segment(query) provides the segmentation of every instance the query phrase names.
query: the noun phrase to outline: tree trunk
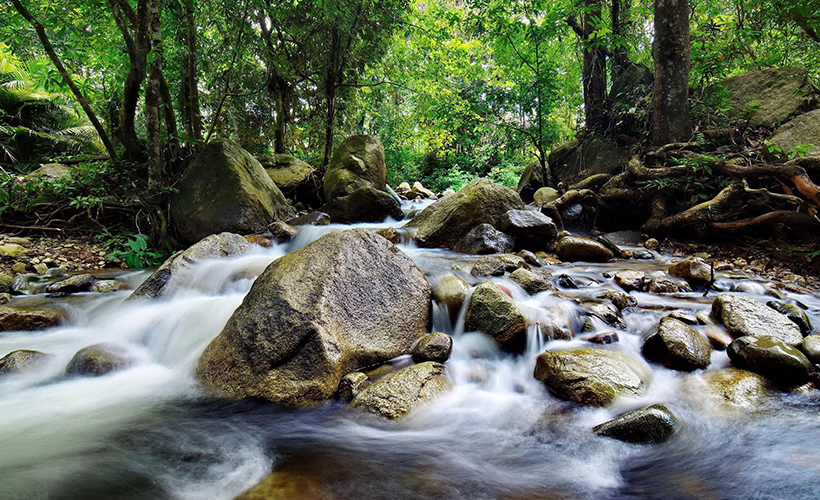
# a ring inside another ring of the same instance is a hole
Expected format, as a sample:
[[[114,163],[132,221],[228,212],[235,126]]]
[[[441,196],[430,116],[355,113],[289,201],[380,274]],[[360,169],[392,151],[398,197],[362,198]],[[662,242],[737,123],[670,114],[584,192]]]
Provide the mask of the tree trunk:
[[[321,168],[322,172],[326,171],[333,151],[334,130],[339,78],[338,73],[342,70],[338,67],[340,63],[341,39],[338,28],[334,27],[332,31],[331,42],[330,56],[326,73],[325,90],[326,106],[325,133],[324,154]]]
[[[185,0],[184,4],[186,23],[186,35],[185,86],[187,90],[185,98],[185,102],[186,116],[188,121],[186,128],[189,136],[193,139],[198,140],[202,140],[203,127],[199,99],[196,44],[196,26],[193,0]]]
[[[617,78],[630,63],[626,46],[631,40],[634,27],[631,16],[631,8],[632,0],[612,0],[612,8],[611,12],[612,22],[612,28],[615,42],[612,48],[614,55],[612,69],[612,79]]]
[[[116,151],[107,133],[98,119],[96,115],[68,72],[57,54],[48,37],[42,24],[33,17],[33,16],[19,0],[12,0],[14,7],[20,14],[34,29],[45,51],[65,82],[69,87],[89,120],[93,125],[112,161],[116,162],[117,158]]]
[[[595,21],[601,19],[601,0],[584,0],[585,10],[583,21],[584,42],[583,63],[583,83],[586,127],[590,130],[601,131],[605,128],[606,104],[606,65],[605,52],[592,37],[595,27]]]
[[[688,99],[689,93],[690,50],[689,25],[689,8],[687,0],[655,0],[654,23],[655,33],[654,50],[655,76],[653,94],[653,142],[657,145],[688,141],[691,132]]]
[[[287,128],[289,121],[289,114],[288,103],[290,91],[289,82],[277,73],[273,71],[269,78],[267,87],[269,92],[272,96],[275,104],[275,118],[273,127],[274,135],[274,152],[277,154],[286,154],[286,138]]]
[[[148,165],[148,190],[157,190],[162,186],[163,166],[160,121],[161,84],[163,78],[162,71],[162,44],[160,26],[160,0],[150,0],[149,14],[151,39],[153,50],[153,55],[151,63],[146,94],[146,118]]]

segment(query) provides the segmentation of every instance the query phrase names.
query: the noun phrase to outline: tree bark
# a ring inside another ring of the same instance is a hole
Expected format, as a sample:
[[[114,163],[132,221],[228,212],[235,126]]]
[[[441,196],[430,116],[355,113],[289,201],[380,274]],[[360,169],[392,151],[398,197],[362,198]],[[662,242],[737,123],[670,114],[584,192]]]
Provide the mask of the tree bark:
[[[13,5],[18,12],[34,29],[45,51],[65,82],[69,87],[85,113],[87,117],[94,127],[111,159],[116,163],[117,157],[115,149],[107,133],[94,112],[60,59],[50,41],[45,31],[43,24],[36,20],[27,8],[22,4],[20,0],[12,0]]]
[[[601,0],[584,0],[585,10],[582,29],[584,34],[583,69],[583,83],[586,127],[590,130],[603,131],[605,123],[606,109],[606,55],[597,41],[592,36],[595,29],[595,23],[601,20]]]
[[[185,0],[184,4],[186,23],[186,31],[185,35],[186,43],[185,76],[185,80],[184,85],[186,89],[185,102],[186,116],[187,118],[186,129],[189,136],[193,139],[198,140],[202,139],[203,128],[199,98],[196,42],[197,38],[195,17],[193,0]]]
[[[653,142],[657,145],[687,141],[691,132],[688,97],[689,93],[690,51],[689,22],[689,9],[688,0],[655,0],[654,20],[655,38],[653,50],[654,54],[655,76],[653,94]]]
[[[338,28],[333,27],[331,37],[331,46],[325,80],[326,113],[325,122],[325,139],[323,159],[321,168],[322,172],[326,171],[333,151],[334,130],[338,87],[338,74],[341,70],[340,66],[341,46],[341,38]]]
[[[612,79],[617,78],[630,63],[628,55],[625,45],[631,40],[634,28],[631,15],[632,0],[612,0],[611,14],[613,35],[616,42],[612,48],[614,53],[612,69]]]
[[[146,110],[147,145],[148,159],[148,190],[157,190],[162,186],[163,170],[163,162],[160,123],[161,82],[163,78],[162,71],[162,57],[163,53],[160,24],[160,0],[151,0],[148,12],[150,20],[150,28],[152,51],[152,57],[145,100]]]

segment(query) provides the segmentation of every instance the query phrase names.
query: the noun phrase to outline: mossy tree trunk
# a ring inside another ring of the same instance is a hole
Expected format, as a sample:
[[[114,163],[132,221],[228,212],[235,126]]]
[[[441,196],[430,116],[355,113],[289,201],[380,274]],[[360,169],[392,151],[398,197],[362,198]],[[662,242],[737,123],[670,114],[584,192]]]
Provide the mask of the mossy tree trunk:
[[[655,0],[654,21],[655,36],[654,51],[655,76],[653,94],[653,143],[661,145],[677,142],[686,142],[689,138],[691,130],[688,98],[689,92],[690,51],[689,8],[689,0]]]

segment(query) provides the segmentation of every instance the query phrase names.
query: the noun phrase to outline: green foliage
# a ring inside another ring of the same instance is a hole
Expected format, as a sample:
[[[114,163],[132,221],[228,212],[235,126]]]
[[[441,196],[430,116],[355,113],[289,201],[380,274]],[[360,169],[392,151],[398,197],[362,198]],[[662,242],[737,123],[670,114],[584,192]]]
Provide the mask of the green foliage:
[[[135,268],[155,267],[162,263],[168,254],[148,246],[148,237],[143,234],[132,234],[118,235],[104,234],[97,237],[99,239],[104,239],[103,246],[106,249],[111,251],[108,256],[109,259],[122,259],[128,268],[137,269]]]

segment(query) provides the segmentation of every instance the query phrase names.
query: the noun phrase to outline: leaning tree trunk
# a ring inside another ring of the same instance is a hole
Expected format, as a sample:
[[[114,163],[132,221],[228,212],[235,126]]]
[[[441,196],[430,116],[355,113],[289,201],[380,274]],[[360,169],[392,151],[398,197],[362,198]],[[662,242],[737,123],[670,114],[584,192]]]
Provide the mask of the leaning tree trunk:
[[[690,135],[689,92],[690,51],[689,22],[689,6],[687,0],[655,0],[654,23],[655,33],[654,50],[655,76],[653,94],[653,142],[657,145],[687,141]]]
[[[595,20],[601,18],[601,0],[584,0],[585,10],[583,21],[584,42],[583,63],[583,83],[586,125],[589,130],[603,131],[605,123],[606,109],[606,56],[603,48],[597,44],[592,35],[595,30]]]

